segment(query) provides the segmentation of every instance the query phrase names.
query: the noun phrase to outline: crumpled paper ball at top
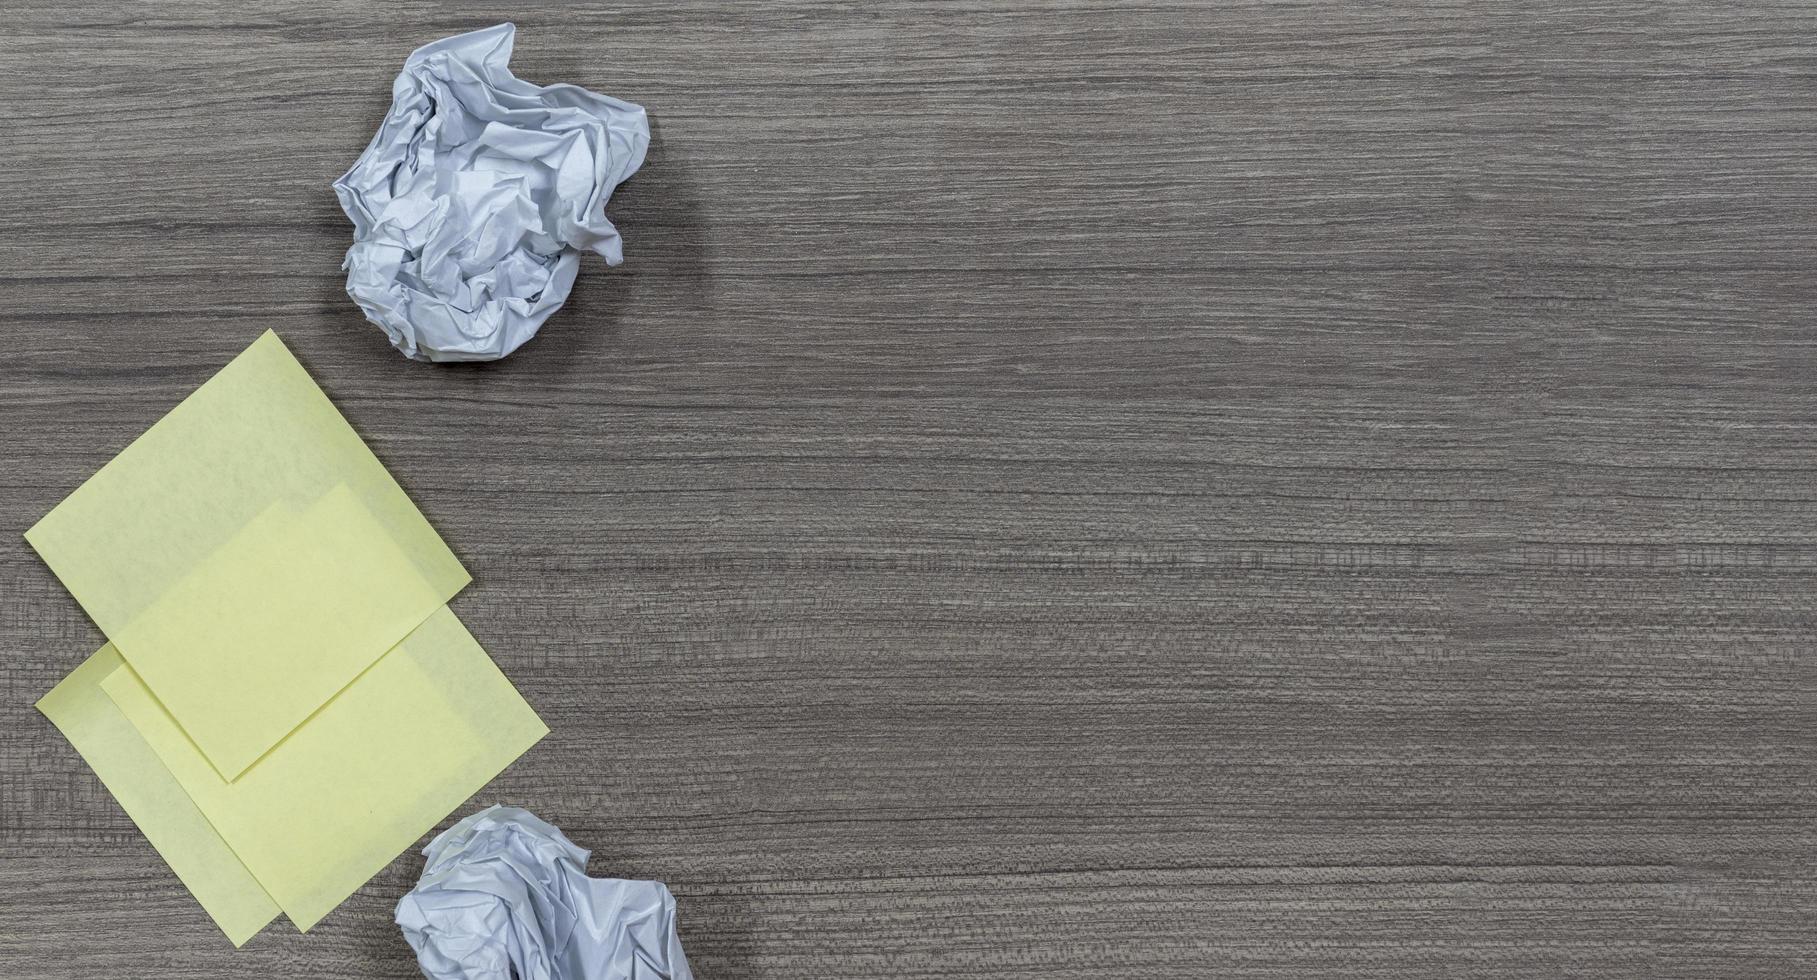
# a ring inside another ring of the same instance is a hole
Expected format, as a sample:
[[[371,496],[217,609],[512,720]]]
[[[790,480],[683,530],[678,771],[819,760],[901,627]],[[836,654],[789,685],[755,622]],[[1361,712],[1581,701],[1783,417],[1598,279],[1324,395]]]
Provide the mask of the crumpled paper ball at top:
[[[611,191],[641,167],[650,132],[643,108],[571,85],[540,86],[518,79],[508,69],[516,27],[508,23],[431,43],[412,52],[393,86],[392,107],[364,153],[333,187],[354,228],[355,242],[344,259],[348,293],[406,357],[431,361],[491,360],[506,356],[529,339],[566,300],[578,271],[579,249],[593,250],[613,266],[622,262],[622,240],[604,210]]]

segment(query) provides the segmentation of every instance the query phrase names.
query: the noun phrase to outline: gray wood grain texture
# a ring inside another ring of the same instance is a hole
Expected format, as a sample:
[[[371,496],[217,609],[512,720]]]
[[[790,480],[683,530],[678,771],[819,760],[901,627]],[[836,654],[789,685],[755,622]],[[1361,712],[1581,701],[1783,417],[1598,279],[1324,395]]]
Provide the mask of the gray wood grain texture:
[[[32,702],[102,640],[18,534],[261,331],[278,329],[474,572],[454,607],[554,730],[473,801],[525,804],[595,851],[593,873],[665,879],[679,897],[685,945],[701,977],[1805,977],[1817,969],[1817,341],[1817,8],[1807,3],[1126,3],[516,3],[520,75],[578,83],[648,105],[657,131],[647,167],[613,199],[629,259],[615,271],[589,259],[569,307],[512,360],[464,370],[405,363],[344,296],[337,266],[350,234],[327,186],[365,145],[412,46],[498,17],[478,3],[95,3],[9,2],[0,34],[0,411],[0,975],[21,977],[413,977],[389,910],[421,867],[406,854],[306,937],[280,924],[234,953]]]

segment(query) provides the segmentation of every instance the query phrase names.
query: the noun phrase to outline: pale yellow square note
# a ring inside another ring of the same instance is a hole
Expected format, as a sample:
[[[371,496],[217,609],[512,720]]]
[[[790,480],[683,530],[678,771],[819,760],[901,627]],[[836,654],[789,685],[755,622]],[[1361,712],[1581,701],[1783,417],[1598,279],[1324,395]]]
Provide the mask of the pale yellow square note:
[[[546,727],[449,609],[443,607],[241,776],[229,783],[209,764],[128,665],[113,671],[101,686],[245,867],[300,929],[308,929],[548,732]]]
[[[278,338],[269,331],[135,441],[25,534],[222,779],[235,779],[463,587],[469,577],[435,531]]]
[[[110,644],[98,651],[36,703],[39,710],[57,726],[183,883],[236,948],[247,941],[278,915],[280,910],[120,710],[101,688],[102,681],[125,663]]]

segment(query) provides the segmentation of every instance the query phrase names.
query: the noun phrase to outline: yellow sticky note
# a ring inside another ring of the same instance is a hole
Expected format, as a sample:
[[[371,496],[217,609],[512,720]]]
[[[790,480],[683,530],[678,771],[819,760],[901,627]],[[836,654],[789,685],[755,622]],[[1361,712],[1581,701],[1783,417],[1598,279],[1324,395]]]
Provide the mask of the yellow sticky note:
[[[110,639],[122,650],[130,650],[132,667],[168,710],[226,779],[236,777],[376,659],[370,647],[384,637],[404,637],[444,600],[414,569],[355,495],[343,483],[298,513],[281,502],[257,517]]]
[[[101,685],[253,876],[300,929],[307,930],[548,732],[545,726],[450,610],[443,607],[235,781],[223,780],[129,665],[113,671]]]
[[[241,946],[279,914],[279,909],[116,705],[102,690],[101,682],[125,663],[110,644],[99,650],[41,699],[36,707],[59,728],[190,892],[235,946]]]
[[[468,575],[427,521],[277,337],[268,332],[136,440],[25,534],[32,544],[223,778],[234,779],[468,583]]]

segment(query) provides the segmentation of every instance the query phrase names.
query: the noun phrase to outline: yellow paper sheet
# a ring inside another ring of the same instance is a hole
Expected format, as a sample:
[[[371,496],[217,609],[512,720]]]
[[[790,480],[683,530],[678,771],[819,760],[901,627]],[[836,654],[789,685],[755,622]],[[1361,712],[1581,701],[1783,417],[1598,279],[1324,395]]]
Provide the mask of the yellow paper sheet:
[[[548,732],[546,727],[449,609],[441,608],[236,781],[224,781],[127,665],[113,671],[101,685],[254,877],[300,929],[307,930]]]
[[[135,670],[197,745],[216,747],[206,755],[224,777],[233,779],[373,662],[370,645],[382,637],[404,638],[443,599],[414,569],[344,483],[296,514],[283,502],[267,509],[111,639],[122,650],[139,651],[128,658]],[[284,596],[288,602],[268,603],[270,596]]]
[[[102,680],[125,663],[110,644],[93,655],[39,701],[37,706],[61,731],[208,914],[236,947],[241,946],[279,914],[279,909],[101,687]]]
[[[463,587],[469,577],[445,544],[274,333],[268,332],[135,441],[25,534],[27,538],[223,777],[234,779]]]

